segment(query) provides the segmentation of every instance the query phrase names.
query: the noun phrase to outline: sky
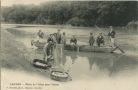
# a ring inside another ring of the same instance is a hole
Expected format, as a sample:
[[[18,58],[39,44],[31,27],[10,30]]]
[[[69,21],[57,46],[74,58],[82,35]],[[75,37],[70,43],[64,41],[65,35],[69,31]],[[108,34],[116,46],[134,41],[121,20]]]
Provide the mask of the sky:
[[[24,4],[24,5],[28,4],[32,4],[39,5],[41,3],[49,1],[79,1],[77,0],[1,0],[1,6],[11,6],[15,4]],[[79,0],[82,1],[84,0]]]
[[[35,5],[39,5],[40,3],[46,2],[46,1],[78,1],[78,0],[1,0],[1,6],[11,6],[15,4],[24,4],[25,6],[26,4],[35,4]],[[99,0],[86,0],[86,1],[99,1]],[[120,1],[120,0],[113,0],[113,1]],[[129,1],[129,0],[122,0],[122,1]],[[85,0],[79,0],[79,1],[85,1]],[[111,0],[106,0],[106,1],[111,1]],[[102,0],[102,1],[105,1],[105,0]],[[132,1],[135,1],[135,0]],[[101,1],[101,0],[100,0]]]
[[[24,5],[29,4],[33,4],[38,5],[43,2],[49,1],[53,1],[51,0],[1,0],[1,6],[12,6],[14,4],[26,4]]]

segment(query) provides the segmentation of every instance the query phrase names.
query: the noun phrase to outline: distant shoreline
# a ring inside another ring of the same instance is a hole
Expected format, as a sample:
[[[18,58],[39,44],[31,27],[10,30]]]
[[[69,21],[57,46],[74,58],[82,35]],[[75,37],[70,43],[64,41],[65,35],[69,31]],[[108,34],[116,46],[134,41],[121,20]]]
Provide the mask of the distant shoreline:
[[[61,24],[57,25],[45,24],[20,24],[16,23],[18,24],[14,23],[2,23],[1,21],[1,25],[10,25],[23,26],[27,26],[25,27],[30,26],[31,28],[31,26],[35,27],[34,26],[38,27],[36,26],[46,26],[51,27],[49,26],[54,27],[64,27],[77,28],[91,28],[96,27],[98,25],[92,26],[75,26],[62,24],[60,25]],[[110,26],[98,26],[99,27],[104,28],[108,28]],[[116,27],[128,27],[126,26],[113,26]]]
[[[95,28],[95,26],[90,26],[92,27],[88,26],[90,27],[78,26],[64,25],[54,25],[44,24],[46,25],[42,24],[21,24],[7,23],[1,23],[1,25],[16,25],[16,27],[40,27],[38,26],[43,27],[54,27],[58,29],[59,27],[59,29],[66,28],[86,28],[84,29],[88,28],[86,29],[91,28]],[[109,28],[107,27],[100,27],[103,28]]]

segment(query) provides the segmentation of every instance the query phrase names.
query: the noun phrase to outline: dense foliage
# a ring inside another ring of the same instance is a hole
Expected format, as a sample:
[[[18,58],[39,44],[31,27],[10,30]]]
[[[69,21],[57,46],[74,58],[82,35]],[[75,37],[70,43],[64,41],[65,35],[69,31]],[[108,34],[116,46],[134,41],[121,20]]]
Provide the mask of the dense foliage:
[[[76,26],[92,26],[96,25],[103,26],[107,26],[111,25],[116,26],[123,26],[127,24],[129,22],[138,20],[138,2],[136,1],[57,1],[53,2],[49,2],[43,3],[37,6],[35,5],[14,5],[10,7],[3,7],[2,10],[3,21],[5,22],[14,23],[36,24],[53,24],[51,25],[60,24],[68,24]]]

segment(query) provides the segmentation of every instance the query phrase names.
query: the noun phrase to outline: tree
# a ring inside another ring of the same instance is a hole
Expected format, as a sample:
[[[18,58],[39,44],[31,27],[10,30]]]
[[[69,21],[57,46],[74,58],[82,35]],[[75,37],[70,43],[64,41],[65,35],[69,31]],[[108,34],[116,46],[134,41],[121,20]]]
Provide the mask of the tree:
[[[55,1],[53,2],[49,2],[43,3],[38,6],[34,5],[16,5],[9,7],[2,7],[2,15],[4,19],[5,22],[23,23],[45,24],[53,24],[51,25],[58,24],[71,24],[77,26],[92,26],[96,25],[103,26],[111,26],[109,25],[116,26],[124,26],[128,24],[129,23],[127,22],[136,21],[138,20],[138,2],[136,1],[93,1]]]

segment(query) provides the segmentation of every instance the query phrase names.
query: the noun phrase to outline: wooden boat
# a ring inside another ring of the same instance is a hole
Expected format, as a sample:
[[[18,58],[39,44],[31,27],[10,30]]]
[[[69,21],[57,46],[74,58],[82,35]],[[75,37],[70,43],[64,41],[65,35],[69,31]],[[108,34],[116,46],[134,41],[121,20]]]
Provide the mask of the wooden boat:
[[[114,48],[110,47],[101,46],[103,47],[94,46],[84,45],[77,46],[73,49],[71,45],[66,45],[65,48],[65,50],[72,50],[82,52],[80,51],[85,52],[108,52],[109,53],[110,51],[111,53]]]
[[[57,81],[67,81],[71,80],[71,78],[69,74],[68,75],[68,71],[67,73],[63,68],[59,67],[54,67],[56,68],[51,68],[50,78]]]
[[[69,74],[67,72],[57,71],[51,71],[50,78],[57,81],[68,81],[69,78]]]
[[[33,62],[33,66],[41,69],[47,69],[51,67],[51,65],[49,65],[46,61],[37,59],[34,59]]]
[[[70,44],[68,44],[64,46],[64,50],[78,51],[81,52],[98,52],[111,53],[117,50],[118,49],[123,53],[125,52],[118,46],[117,46],[114,48],[107,46],[102,46],[100,47],[96,46],[82,45],[78,45],[73,48],[72,47]],[[43,49],[43,48],[45,44],[45,41],[44,43],[42,42],[35,42],[34,45],[39,49]],[[57,46],[61,47],[64,45],[62,44],[57,44]]]

